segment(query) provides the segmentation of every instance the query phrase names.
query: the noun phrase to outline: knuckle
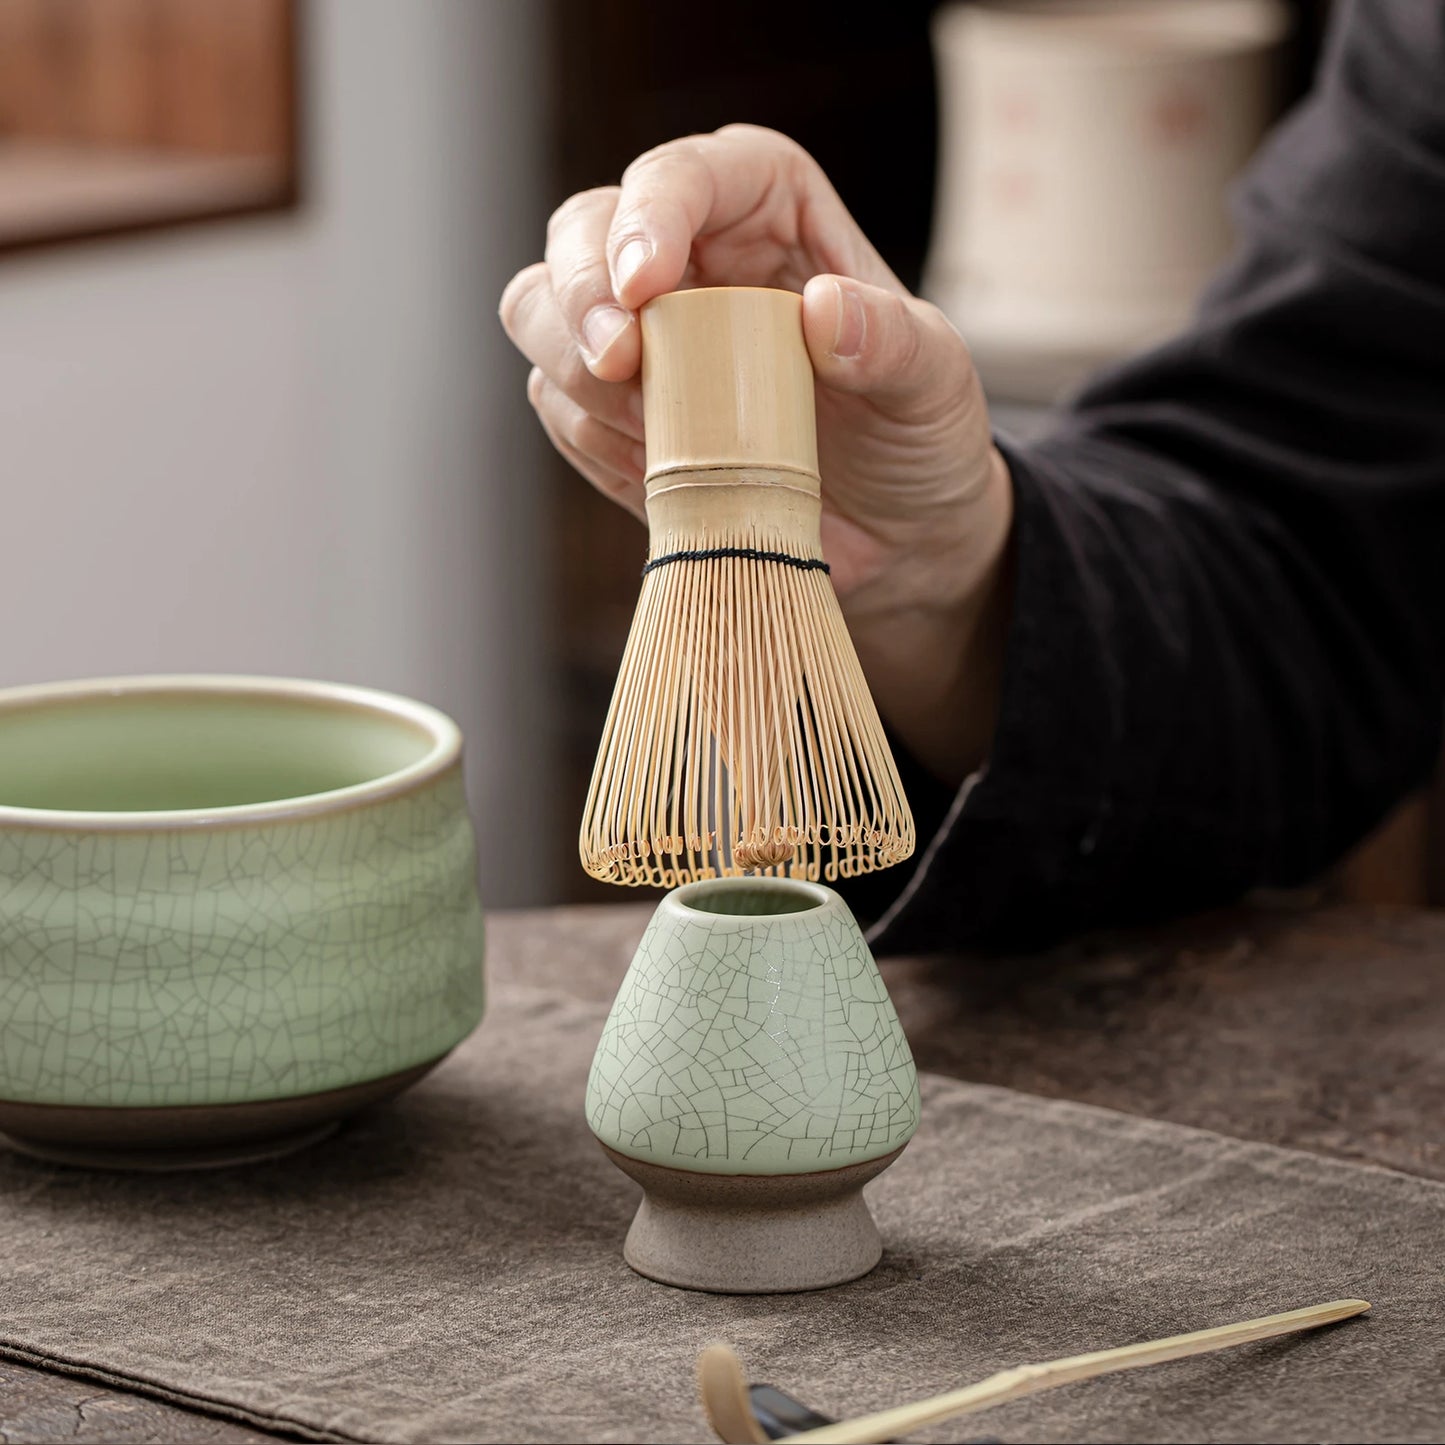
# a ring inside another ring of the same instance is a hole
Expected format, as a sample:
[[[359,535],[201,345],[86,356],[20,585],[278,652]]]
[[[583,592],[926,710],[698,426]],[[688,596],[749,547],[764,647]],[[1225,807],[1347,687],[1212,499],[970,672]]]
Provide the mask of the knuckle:
[[[900,373],[912,374],[926,358],[926,330],[921,318],[915,314],[906,298],[900,296],[892,299],[890,306],[892,317],[890,326],[894,339],[891,368]]]
[[[817,164],[803,146],[785,133],[760,125],[739,122],[726,125],[714,131],[694,133],[667,141],[640,154],[628,165],[623,175],[624,188],[654,170],[679,164],[706,167],[713,157],[719,142],[742,143],[752,147],[761,159],[770,161],[799,162],[813,166]]]
[[[546,232],[549,243],[561,232],[568,228],[572,223],[590,212],[600,209],[610,201],[614,203],[619,189],[613,185],[587,189],[570,195],[553,210],[547,222]]]
[[[592,376],[576,344],[569,344],[563,351],[549,359],[550,380],[564,396],[575,397],[586,395]]]
[[[603,257],[600,252],[562,268],[561,275],[553,279],[554,293],[561,312],[571,323],[578,324],[591,306],[610,297],[610,287]]]
[[[630,479],[613,472],[599,471],[592,480],[595,487],[610,499],[619,500],[627,497],[635,485]]]
[[[565,428],[568,441],[576,451],[604,472],[618,474],[623,485],[640,475],[631,454],[632,444],[599,418],[578,408],[570,418],[570,424]]]
[[[597,424],[584,410],[564,394],[553,388],[548,407],[549,417],[553,432],[574,450],[591,461],[595,461],[599,455]]]
[[[601,460],[608,451],[606,428],[593,417],[579,409],[572,415],[569,433],[569,438],[576,449],[593,460]]]
[[[569,222],[577,213],[583,201],[585,193],[571,195],[552,211],[546,223],[546,234],[549,245],[554,241],[559,231],[565,228]]]
[[[972,369],[972,356],[966,340],[952,321],[937,305],[921,300],[914,300],[912,305],[918,320],[918,330],[930,338],[930,344],[941,353],[954,353],[967,368]]]
[[[659,175],[675,179],[679,171],[690,171],[695,175],[708,170],[714,134],[694,133],[665,142],[642,153],[629,163],[622,177],[622,195],[648,188],[649,178]]]
[[[935,335],[941,337],[951,337],[962,340],[958,331],[946,314],[934,303],[916,297],[910,299],[910,306],[921,325]]]
[[[756,149],[759,157],[778,167],[781,173],[796,176],[822,176],[822,169],[810,152],[799,142],[784,132],[750,123],[734,123],[723,127],[715,133],[719,138],[744,143]]]
[[[746,122],[734,122],[719,128],[714,134],[721,137],[752,142],[772,150],[805,155],[808,154],[799,143],[785,133],[769,127]]]
[[[556,433],[549,418],[544,411],[538,410],[537,417],[545,435],[554,448],[559,451],[563,451],[563,445]]]
[[[966,344],[955,326],[937,306],[914,298],[900,298],[908,316],[900,348],[905,353],[897,363],[896,374],[909,380],[921,421],[928,423],[953,422],[972,405],[978,384]]]
[[[546,264],[538,261],[517,273],[505,287],[499,302],[499,315],[504,329],[509,336],[515,339],[523,321],[530,299],[539,287],[546,283]]]
[[[579,191],[567,198],[546,220],[546,248],[550,252],[567,233],[584,225],[588,217],[596,212],[609,212],[617,203],[617,186],[592,186],[591,191]]]
[[[642,174],[657,166],[685,156],[691,151],[699,137],[687,136],[664,142],[639,154],[626,167],[622,176],[624,188]]]

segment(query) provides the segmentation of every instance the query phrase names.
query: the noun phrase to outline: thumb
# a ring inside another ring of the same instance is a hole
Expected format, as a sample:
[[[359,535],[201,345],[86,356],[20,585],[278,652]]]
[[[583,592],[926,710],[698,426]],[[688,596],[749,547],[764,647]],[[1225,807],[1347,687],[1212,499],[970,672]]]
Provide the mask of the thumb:
[[[967,348],[960,335],[936,307],[907,295],[837,275],[820,275],[809,280],[803,294],[804,333],[818,381],[832,390],[865,395],[895,414],[929,411],[944,397],[971,388],[974,373]]]

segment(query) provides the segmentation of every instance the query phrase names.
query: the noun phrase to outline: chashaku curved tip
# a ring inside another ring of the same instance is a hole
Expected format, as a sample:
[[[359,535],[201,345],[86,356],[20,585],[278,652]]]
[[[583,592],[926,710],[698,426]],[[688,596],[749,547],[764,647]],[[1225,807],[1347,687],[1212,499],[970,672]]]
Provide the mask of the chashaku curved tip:
[[[768,1445],[769,1438],[760,1425],[753,1411],[745,1375],[736,1353],[725,1344],[717,1343],[708,1346],[700,1353],[697,1363],[698,1386],[703,1406],[715,1433],[725,1445]]]

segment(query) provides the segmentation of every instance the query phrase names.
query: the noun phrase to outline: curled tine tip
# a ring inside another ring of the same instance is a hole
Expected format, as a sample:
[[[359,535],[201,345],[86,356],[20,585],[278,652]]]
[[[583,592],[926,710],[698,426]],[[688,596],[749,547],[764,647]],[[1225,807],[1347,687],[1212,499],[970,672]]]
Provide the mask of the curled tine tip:
[[[608,882],[666,887],[752,871],[832,883],[902,862],[915,848],[915,826],[890,747],[813,538],[800,537],[793,512],[767,517],[767,486],[694,488],[707,496],[707,507],[690,497],[650,501],[654,552],[622,660],[585,806],[578,847],[586,871]],[[671,499],[676,514],[667,526],[658,505]]]

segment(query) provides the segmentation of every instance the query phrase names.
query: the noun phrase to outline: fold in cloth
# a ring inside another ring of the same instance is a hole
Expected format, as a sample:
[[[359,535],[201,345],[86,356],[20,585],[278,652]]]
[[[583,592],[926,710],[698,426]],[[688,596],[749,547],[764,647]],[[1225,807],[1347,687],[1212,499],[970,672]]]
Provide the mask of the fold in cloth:
[[[736,1299],[674,1291],[631,1274],[619,1251],[638,1193],[601,1155],[582,1118],[583,1082],[606,1009],[550,992],[498,987],[482,1030],[412,1093],[293,1159],[222,1172],[154,1176],[87,1173],[0,1154],[0,1352],[322,1439],[393,1441],[674,1441],[711,1439],[693,1389],[693,1357],[709,1340],[731,1341],[755,1378],[773,1381],[834,1416],[869,1411],[974,1381],[1000,1368],[1355,1295],[1374,1301],[1374,1314],[1330,1329],[1064,1388],[936,1429],[926,1440],[992,1433],[1010,1441],[1433,1441],[1445,1422],[1444,1186],[1104,1110],[926,1076],[922,1128],[899,1162],[868,1190],[887,1247],[882,1265],[864,1280],[826,1293]]]

